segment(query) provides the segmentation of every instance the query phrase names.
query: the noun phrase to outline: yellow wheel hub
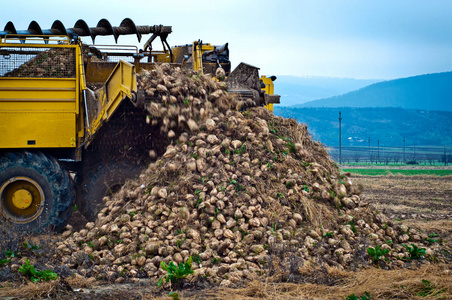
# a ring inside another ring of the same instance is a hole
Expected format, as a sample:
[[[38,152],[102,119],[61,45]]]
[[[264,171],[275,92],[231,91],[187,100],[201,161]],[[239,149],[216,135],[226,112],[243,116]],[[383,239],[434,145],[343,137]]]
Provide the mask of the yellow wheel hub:
[[[15,223],[27,223],[36,219],[41,213],[43,209],[45,201],[44,193],[40,185],[34,180],[28,177],[12,177],[1,185],[0,190],[0,198],[1,200],[0,205],[1,213]]]
[[[31,193],[28,190],[24,189],[20,189],[13,193],[12,197],[12,201],[13,205],[19,209],[25,209],[29,207],[32,203],[33,198]]]

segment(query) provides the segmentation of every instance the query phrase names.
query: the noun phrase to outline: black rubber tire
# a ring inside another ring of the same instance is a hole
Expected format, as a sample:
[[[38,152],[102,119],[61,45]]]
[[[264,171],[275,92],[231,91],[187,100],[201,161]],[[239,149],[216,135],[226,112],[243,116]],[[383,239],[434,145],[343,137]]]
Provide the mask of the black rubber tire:
[[[12,178],[20,176],[29,178],[38,183],[44,194],[44,201],[43,208],[37,216],[33,220],[26,223],[22,223],[11,220],[11,218],[5,217],[18,229],[22,231],[36,233],[42,232],[50,228],[57,231],[63,230],[73,210],[73,206],[75,198],[75,194],[72,180],[68,172],[64,170],[54,158],[45,156],[42,152],[25,152],[12,152],[0,154],[0,187],[7,181]],[[4,199],[0,199],[0,211],[2,215],[7,216],[5,210]]]
[[[106,206],[103,200],[104,197],[112,194],[120,189],[128,179],[132,180],[137,178],[143,169],[137,165],[113,162],[106,164],[97,166],[97,167],[83,173],[81,180],[77,180],[76,203],[79,210],[88,221],[95,221],[99,212]]]

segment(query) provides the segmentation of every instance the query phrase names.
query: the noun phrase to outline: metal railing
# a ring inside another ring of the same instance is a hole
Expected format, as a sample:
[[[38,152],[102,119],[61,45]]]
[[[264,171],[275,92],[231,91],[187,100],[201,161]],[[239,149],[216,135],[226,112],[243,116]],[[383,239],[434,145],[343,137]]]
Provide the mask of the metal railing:
[[[0,77],[17,77],[52,78],[76,78],[75,48],[65,48],[61,47],[55,48],[33,47],[0,47]]]

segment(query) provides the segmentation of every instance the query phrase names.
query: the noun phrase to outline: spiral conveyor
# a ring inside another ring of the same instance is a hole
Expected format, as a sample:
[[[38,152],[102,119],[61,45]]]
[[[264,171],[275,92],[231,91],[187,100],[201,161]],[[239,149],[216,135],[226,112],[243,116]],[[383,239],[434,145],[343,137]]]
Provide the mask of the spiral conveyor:
[[[72,40],[76,40],[80,37],[90,36],[94,45],[96,36],[106,36],[113,35],[116,43],[120,35],[136,35],[139,41],[141,41],[142,35],[153,34],[150,40],[154,40],[156,37],[160,37],[162,41],[166,41],[166,37],[172,32],[172,26],[155,25],[151,26],[147,25],[143,26],[138,26],[129,18],[125,18],[117,27],[112,25],[107,19],[101,19],[98,23],[96,27],[89,27],[87,23],[84,20],[80,19],[76,22],[73,28],[66,28],[61,21],[58,20],[54,21],[50,29],[41,29],[41,27],[36,21],[32,21],[29,25],[27,30],[17,30],[11,21],[7,23],[3,31],[0,31],[0,37],[2,38],[8,35],[15,36],[20,36],[21,41],[25,42],[26,36],[40,36],[44,38],[58,35],[67,36]]]

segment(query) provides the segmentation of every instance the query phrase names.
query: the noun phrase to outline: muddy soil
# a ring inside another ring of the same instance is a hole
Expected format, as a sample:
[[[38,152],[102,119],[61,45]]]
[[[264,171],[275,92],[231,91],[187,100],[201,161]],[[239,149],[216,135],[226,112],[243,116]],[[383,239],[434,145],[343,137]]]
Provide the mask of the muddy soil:
[[[407,176],[400,175],[396,176],[357,176],[352,178],[353,182],[364,185],[364,193],[365,199],[371,202],[378,210],[382,212],[395,222],[420,229],[430,235],[435,239],[440,238],[449,243],[452,241],[452,176]]]
[[[396,220],[416,219],[429,221],[442,220],[448,220],[452,219],[452,176],[401,176],[358,176],[352,179],[355,182],[363,184],[364,188],[364,195],[375,204],[390,218]]]

